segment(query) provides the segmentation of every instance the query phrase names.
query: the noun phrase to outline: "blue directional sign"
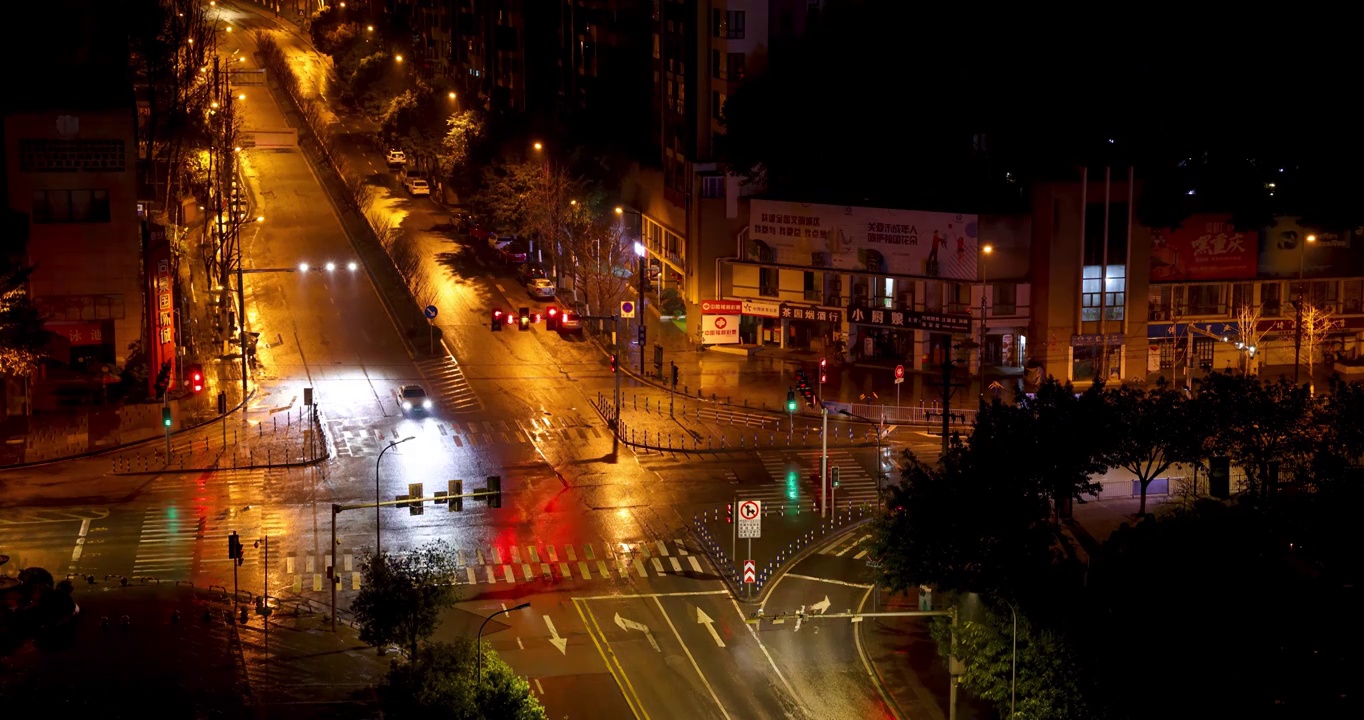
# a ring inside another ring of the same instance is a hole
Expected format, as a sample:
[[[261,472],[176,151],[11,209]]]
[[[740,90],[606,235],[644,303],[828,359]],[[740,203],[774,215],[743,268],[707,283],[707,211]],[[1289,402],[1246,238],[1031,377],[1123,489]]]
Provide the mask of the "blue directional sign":
[[[428,319],[435,319],[438,314],[438,310],[436,306],[432,305],[428,305],[424,311],[425,317]]]

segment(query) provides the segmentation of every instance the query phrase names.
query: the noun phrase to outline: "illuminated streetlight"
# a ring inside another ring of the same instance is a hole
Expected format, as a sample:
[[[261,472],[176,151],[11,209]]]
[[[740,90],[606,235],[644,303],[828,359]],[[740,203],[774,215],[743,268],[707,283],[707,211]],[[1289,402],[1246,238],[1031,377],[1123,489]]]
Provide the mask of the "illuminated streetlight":
[[[309,264],[305,262],[299,264],[298,268],[300,272],[304,272],[304,273],[308,272],[309,268]]]
[[[1317,237],[1313,234],[1309,234],[1306,238],[1307,243],[1312,243],[1316,242]]]
[[[373,32],[374,28],[372,25],[368,25],[366,29],[368,33],[369,32]]]
[[[347,269],[353,272],[358,269],[358,265],[355,261],[348,262]]]
[[[334,262],[327,262],[325,265],[325,269],[329,272],[333,272],[336,267]]]
[[[401,55],[397,55],[396,54],[395,59],[397,63],[402,63],[403,61],[403,56]]]
[[[646,256],[647,252],[645,246],[639,242],[635,242],[634,247],[636,254],[641,258]]]
[[[614,209],[615,214],[620,215],[624,214],[623,213],[623,208],[620,206],[616,206]]]
[[[992,245],[987,244],[982,247],[982,252],[987,255],[992,253],[993,249]]]
[[[260,223],[264,222],[266,217],[262,215],[255,218],[255,222]]]
[[[238,95],[238,99],[244,101],[246,98],[246,94],[242,93]]]
[[[454,100],[458,97],[457,96],[456,92],[452,91],[451,90],[448,94],[449,99]]]
[[[543,148],[543,144],[537,141],[533,145],[534,150],[538,152],[542,150]]]

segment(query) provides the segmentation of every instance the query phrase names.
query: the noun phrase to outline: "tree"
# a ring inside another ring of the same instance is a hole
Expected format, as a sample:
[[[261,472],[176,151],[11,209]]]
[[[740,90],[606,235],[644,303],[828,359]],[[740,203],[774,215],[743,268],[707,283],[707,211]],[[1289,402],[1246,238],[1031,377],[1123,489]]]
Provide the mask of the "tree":
[[[419,83],[415,89],[406,90],[391,100],[380,121],[380,133],[391,146],[404,148],[409,154],[409,164],[429,172],[437,169],[438,157],[443,151],[443,139],[446,133],[445,121],[436,102],[433,91],[427,84]]]
[[[439,611],[453,604],[457,598],[450,582],[455,570],[452,551],[446,543],[437,541],[400,555],[385,553],[366,556],[362,561],[363,586],[350,606],[360,628],[360,639],[376,647],[400,642],[412,657],[416,656],[419,642],[430,636],[436,628]]]
[[[1364,423],[1359,423],[1359,418],[1364,417],[1364,384],[1357,382],[1345,382],[1337,376],[1330,380],[1330,392],[1317,407],[1316,426],[1321,434],[1313,458],[1313,480],[1317,483],[1343,480],[1349,468],[1357,468],[1364,457]]]
[[[43,356],[50,335],[44,328],[41,316],[28,294],[28,280],[34,268],[19,264],[17,259],[25,256],[28,236],[28,220],[20,214],[8,210],[3,220],[4,237],[0,239],[0,374],[22,377],[30,376]]]
[[[535,184],[541,171],[541,164],[522,162],[497,164],[485,169],[483,187],[469,200],[475,215],[487,221],[498,234],[530,235],[532,227],[530,203]]]
[[[1246,302],[1235,308],[1235,313],[1238,341],[1238,348],[1241,352],[1243,373],[1251,373],[1251,360],[1261,347],[1261,342],[1270,328],[1260,329],[1260,323],[1262,319],[1262,306],[1251,302]]]
[[[1312,422],[1314,405],[1309,389],[1295,386],[1287,379],[1263,382],[1257,378],[1221,372],[1213,372],[1198,381],[1197,412],[1210,419],[1211,443],[1245,471],[1249,488],[1253,494],[1265,488],[1273,468],[1285,466],[1289,469],[1303,468],[1310,457],[1317,429]]]
[[[1114,432],[1105,422],[1108,415],[1103,396],[1103,384],[1097,382],[1078,394],[1070,383],[1063,384],[1049,377],[1033,396],[1025,399],[1019,406],[1031,420],[1026,429],[1031,440],[1028,447],[1011,459],[1019,465],[1017,475],[1030,484],[1047,491],[1054,502],[1058,515],[1066,515],[1071,500],[1095,493],[1100,487],[1092,478],[1106,469],[1102,459]],[[1002,438],[998,433],[986,433],[980,440],[1009,444],[1016,442],[1016,438]],[[974,450],[978,443],[974,432],[970,441]],[[979,449],[987,455],[993,452],[986,446]]]
[[[393,664],[378,691],[386,716],[397,720],[438,717],[453,720],[544,720],[545,710],[531,692],[527,681],[516,674],[486,643],[476,649],[474,639],[460,638],[452,643],[435,643],[423,646],[409,662]],[[477,652],[483,653],[481,683],[477,675]]]
[[[1305,351],[1304,355],[1307,367],[1309,388],[1314,388],[1313,374],[1317,363],[1317,351],[1321,349],[1328,334],[1339,324],[1330,310],[1313,304],[1305,302],[1301,310],[1301,320],[1302,326],[1300,331]]]
[[[1089,683],[1074,649],[1058,630],[1036,627],[1022,612],[1017,615],[1017,673],[1014,682],[1014,616],[1007,603],[983,600],[979,596],[967,595],[959,608],[962,616],[955,630],[955,654],[964,667],[959,683],[974,697],[994,704],[1001,718],[1028,720],[1074,719],[1092,720],[1100,716],[1091,702]],[[943,658],[953,655],[953,629],[949,622],[938,620],[930,628]],[[1012,700],[1016,715],[1009,715]]]
[[[1189,425],[1185,397],[1182,393],[1161,383],[1149,391],[1127,386],[1105,393],[1104,398],[1110,411],[1111,426],[1115,430],[1104,454],[1104,461],[1108,466],[1127,470],[1137,478],[1140,486],[1139,515],[1145,515],[1148,487],[1153,480],[1163,474],[1175,464],[1186,460],[1185,452],[1192,447],[1187,438],[1199,430]]]
[[[473,145],[484,136],[484,120],[477,110],[465,110],[450,115],[446,120],[447,130],[441,142],[441,152],[439,158],[442,172],[447,175],[451,175],[466,166],[469,161]]]
[[[614,217],[585,210],[572,216],[568,233],[575,295],[580,292],[589,311],[601,314],[613,314],[612,308],[622,299],[630,285],[637,259],[625,239],[623,226]]]

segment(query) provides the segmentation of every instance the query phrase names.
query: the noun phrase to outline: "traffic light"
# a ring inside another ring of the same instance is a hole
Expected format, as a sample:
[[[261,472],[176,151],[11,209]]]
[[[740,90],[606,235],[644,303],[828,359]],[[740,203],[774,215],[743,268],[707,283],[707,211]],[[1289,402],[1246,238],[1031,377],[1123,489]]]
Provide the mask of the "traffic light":
[[[489,508],[502,508],[502,499],[501,476],[487,476],[487,492],[491,494],[485,496],[485,500]]]
[[[518,318],[518,329],[524,331],[530,329],[531,319],[531,314],[528,307],[523,307],[519,309]]]
[[[819,362],[819,383],[823,384],[828,381],[826,372],[827,366],[827,358],[821,358]]]
[[[726,524],[733,524],[733,504],[729,502],[726,506]]]
[[[163,406],[162,411],[162,421],[164,427],[169,428],[173,425],[172,420],[171,410],[169,406]]]
[[[674,390],[679,383],[679,368],[674,361],[671,366],[671,378],[672,386]]]
[[[830,468],[831,488],[837,488],[840,486],[840,466],[834,466]]]
[[[448,502],[449,505],[448,510],[452,512],[463,511],[463,505],[463,489],[462,480],[450,480],[448,485],[449,489]]]
[[[559,312],[557,307],[551,306],[546,311],[545,317],[546,329],[548,331],[558,331]]]
[[[796,395],[794,389],[789,389],[787,396],[787,409],[788,413],[794,413],[797,409],[797,404]]]
[[[239,566],[242,564],[243,552],[243,548],[237,533],[234,531],[228,536],[228,558],[236,561]]]
[[[610,364],[612,373],[618,372],[618,362],[617,355],[613,354],[610,357]]]
[[[423,483],[410,483],[408,496],[412,501],[407,504],[410,515],[422,515],[424,511],[424,503],[419,500],[423,497]]]
[[[204,373],[201,365],[190,365],[189,371],[190,384],[193,392],[197,393],[202,391],[204,387]]]
[[[220,391],[217,396],[217,400],[218,414],[223,415],[227,413],[227,404],[225,392]]]
[[[654,349],[654,358],[653,362],[656,374],[661,378],[661,372],[663,360],[663,349],[661,344],[655,342]]]
[[[491,313],[491,331],[500,331],[503,329],[504,313],[501,309],[493,309]]]

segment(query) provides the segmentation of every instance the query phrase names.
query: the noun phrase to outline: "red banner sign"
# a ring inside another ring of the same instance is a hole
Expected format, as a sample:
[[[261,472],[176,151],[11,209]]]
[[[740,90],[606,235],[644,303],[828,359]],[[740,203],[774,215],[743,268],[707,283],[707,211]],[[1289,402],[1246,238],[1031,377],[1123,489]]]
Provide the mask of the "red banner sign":
[[[1149,276],[1151,282],[1177,282],[1182,281],[1255,279],[1259,252],[1259,232],[1238,230],[1230,224],[1230,215],[1194,215],[1186,220],[1181,228],[1173,229],[1153,229]]]
[[[737,300],[703,300],[701,304],[702,315],[742,315],[743,301]]]

